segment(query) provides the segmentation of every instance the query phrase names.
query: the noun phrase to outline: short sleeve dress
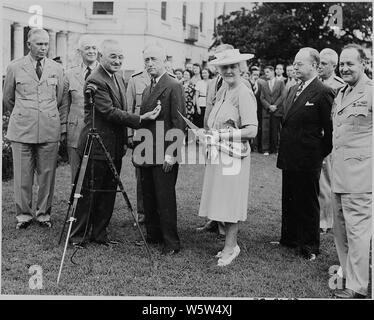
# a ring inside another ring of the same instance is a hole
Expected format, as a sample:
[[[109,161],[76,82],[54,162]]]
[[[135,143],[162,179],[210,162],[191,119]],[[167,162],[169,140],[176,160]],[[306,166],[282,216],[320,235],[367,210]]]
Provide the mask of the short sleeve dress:
[[[208,218],[216,221],[236,223],[239,221],[245,221],[247,216],[250,170],[250,155],[242,159],[238,158],[230,157],[227,153],[219,152],[218,161],[206,164],[201,201],[199,211],[199,216]],[[217,96],[216,102],[209,116],[207,124],[210,129],[219,129],[226,128],[228,123],[232,126],[239,128],[248,125],[258,126],[257,115],[257,106],[256,99],[251,90],[242,83],[235,88],[229,91],[227,85]]]

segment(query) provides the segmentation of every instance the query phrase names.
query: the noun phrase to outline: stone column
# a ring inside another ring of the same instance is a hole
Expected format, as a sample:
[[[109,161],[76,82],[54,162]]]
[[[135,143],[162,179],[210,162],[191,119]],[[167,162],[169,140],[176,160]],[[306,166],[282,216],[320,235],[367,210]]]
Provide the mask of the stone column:
[[[4,76],[7,67],[9,64],[11,60],[11,46],[10,48],[11,40],[11,22],[8,20],[3,19],[3,33],[2,54],[3,68],[2,73]]]
[[[57,33],[56,46],[56,56],[60,56],[64,67],[65,65],[66,67],[67,59],[67,32],[63,31]]]
[[[48,30],[49,38],[49,47],[48,56],[51,60],[52,59],[56,57],[56,32],[52,30]]]
[[[14,28],[14,43],[13,41],[14,48],[14,59],[16,59],[24,56],[24,37],[23,32],[24,30],[20,23],[15,23],[13,24]]]

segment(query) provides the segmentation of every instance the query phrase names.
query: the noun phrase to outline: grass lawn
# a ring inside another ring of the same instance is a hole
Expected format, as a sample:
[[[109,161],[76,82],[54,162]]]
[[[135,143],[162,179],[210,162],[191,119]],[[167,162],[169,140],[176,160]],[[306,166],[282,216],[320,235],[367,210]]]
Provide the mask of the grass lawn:
[[[133,220],[127,209],[121,194],[117,195],[116,205],[109,229],[110,237],[121,241],[122,243],[110,249],[102,246],[89,245],[86,250],[79,250],[74,259],[79,265],[72,264],[69,259],[74,249],[68,249],[60,285],[55,285],[64,245],[57,245],[59,235],[67,208],[67,201],[70,191],[70,168],[66,165],[57,168],[55,195],[53,205],[53,228],[44,230],[35,223],[25,230],[15,230],[15,219],[13,195],[13,181],[3,183],[2,206],[2,294],[147,296],[192,297],[255,297],[298,298],[332,298],[328,283],[329,278],[328,271],[330,266],[338,263],[332,234],[321,236],[321,254],[316,261],[308,262],[295,255],[292,250],[272,246],[268,241],[279,240],[281,223],[281,171],[275,167],[276,157],[272,155],[267,157],[253,152],[252,157],[248,220],[240,225],[239,244],[242,250],[239,256],[231,265],[221,268],[216,266],[215,254],[222,249],[223,242],[211,233],[196,233],[195,228],[203,224],[205,220],[197,216],[202,185],[204,169],[204,165],[181,165],[177,185],[178,225],[182,246],[181,252],[173,257],[163,257],[158,246],[150,246],[156,268],[151,270],[144,248],[136,246],[134,242],[140,237],[137,229],[133,227]],[[124,159],[124,163],[121,177],[134,208],[136,203],[134,170],[128,155]],[[43,288],[39,290],[30,290],[29,285],[29,265],[41,265],[43,272]]]

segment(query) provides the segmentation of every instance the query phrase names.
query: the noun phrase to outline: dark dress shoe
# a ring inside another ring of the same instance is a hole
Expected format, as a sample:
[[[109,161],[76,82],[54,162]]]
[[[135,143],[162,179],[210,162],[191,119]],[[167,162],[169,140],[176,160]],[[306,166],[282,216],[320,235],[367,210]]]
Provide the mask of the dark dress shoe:
[[[32,222],[32,220],[28,220],[30,221],[19,222],[16,224],[16,228],[17,230],[22,229],[26,229]]]
[[[38,223],[41,227],[46,228],[50,228],[52,227],[52,223],[49,221],[38,221]]]
[[[180,251],[180,249],[165,249],[165,247],[162,251],[162,255],[170,256],[178,254]]]
[[[76,248],[82,249],[86,249],[85,248],[87,244],[87,241],[79,241],[69,240],[68,244]]]
[[[147,244],[154,244],[158,245],[163,243],[163,240],[159,239],[148,238],[147,236],[146,240]],[[144,241],[142,240],[140,240],[135,242],[135,244],[138,246],[142,246],[144,245]]]
[[[335,297],[342,299],[365,299],[366,297],[367,296],[358,293],[350,289],[346,288],[342,290],[338,290],[334,293]]]
[[[99,245],[103,245],[107,247],[114,245],[120,244],[119,243],[119,242],[115,240],[105,240],[107,241],[99,240],[91,240],[91,242],[92,242]]]

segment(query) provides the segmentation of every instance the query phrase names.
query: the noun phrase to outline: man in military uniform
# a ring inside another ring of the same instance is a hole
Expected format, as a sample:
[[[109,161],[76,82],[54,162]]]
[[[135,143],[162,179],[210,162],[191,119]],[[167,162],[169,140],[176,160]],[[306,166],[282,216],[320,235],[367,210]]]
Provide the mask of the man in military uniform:
[[[7,70],[3,91],[3,104],[4,110],[12,111],[9,122],[7,137],[11,142],[13,158],[15,203],[16,203],[16,229],[25,229],[32,223],[33,219],[32,201],[34,173],[36,173],[38,188],[36,208],[36,221],[43,227],[51,228],[51,212],[57,162],[58,146],[61,136],[61,130],[59,110],[61,102],[63,87],[63,71],[60,64],[46,57],[49,45],[49,34],[43,29],[31,29],[28,34],[27,44],[30,51],[28,55],[11,62]]]
[[[319,182],[320,188],[319,200],[320,206],[320,228],[321,234],[324,234],[331,230],[333,223],[333,216],[331,202],[331,154],[324,159],[322,166],[321,174]],[[344,86],[345,84],[343,80],[335,74],[335,70],[338,64],[338,54],[333,50],[329,48],[325,48],[320,53],[320,63],[318,69],[319,78],[323,83],[333,89],[335,94],[336,95],[340,88]]]
[[[132,75],[129,81],[126,94],[127,102],[127,112],[134,114],[139,115],[141,103],[142,103],[142,95],[144,90],[151,82],[150,77],[147,71],[143,70]],[[141,184],[141,171],[139,167],[135,167],[135,171],[137,182],[137,217],[139,223],[144,223],[145,218],[144,213],[143,198]],[[130,147],[133,147],[133,140],[134,130],[128,127],[128,142]]]
[[[333,50],[329,48],[324,48],[320,53],[320,63],[318,68],[318,72],[320,80],[326,85],[330,87],[337,93],[345,84],[343,80],[335,74],[335,70],[338,64],[338,54]]]
[[[65,75],[64,80],[63,98],[61,108],[62,140],[67,143],[67,148],[71,170],[71,180],[74,181],[80,162],[80,157],[78,151],[78,142],[80,134],[84,126],[84,102],[83,87],[86,79],[99,64],[97,60],[98,50],[96,40],[91,36],[85,35],[80,38],[78,45],[78,52],[82,58],[82,63],[68,70]]]
[[[333,126],[332,177],[331,181],[334,218],[334,239],[339,259],[346,282],[345,288],[336,291],[335,296],[339,298],[364,298],[367,294],[369,279],[369,251],[371,235],[372,195],[372,81],[364,74],[365,54],[360,46],[352,44],[344,47],[341,53],[339,66],[341,75],[346,84],[339,92],[334,102],[332,114]]]

